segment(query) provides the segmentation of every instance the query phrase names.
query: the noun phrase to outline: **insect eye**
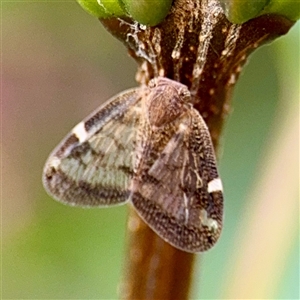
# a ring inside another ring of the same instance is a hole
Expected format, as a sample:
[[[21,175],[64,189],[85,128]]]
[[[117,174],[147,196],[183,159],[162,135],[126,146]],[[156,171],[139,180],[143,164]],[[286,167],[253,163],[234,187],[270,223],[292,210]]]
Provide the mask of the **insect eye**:
[[[191,96],[190,91],[186,88],[182,88],[179,93],[180,97],[183,97],[187,102],[188,98],[192,97]]]
[[[148,84],[149,88],[155,88],[157,85],[157,80],[158,79],[154,78],[150,80]]]

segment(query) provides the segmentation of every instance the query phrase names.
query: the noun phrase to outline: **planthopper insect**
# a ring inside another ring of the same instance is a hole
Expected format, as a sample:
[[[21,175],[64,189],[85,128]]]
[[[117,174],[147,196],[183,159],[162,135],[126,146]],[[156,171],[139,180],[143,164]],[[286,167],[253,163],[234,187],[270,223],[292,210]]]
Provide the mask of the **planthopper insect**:
[[[192,107],[190,91],[185,85],[164,77],[158,77],[151,80],[148,85],[127,90],[112,98],[76,126],[55,149],[49,157],[44,167],[43,182],[48,193],[57,200],[66,204],[85,207],[105,207],[130,202],[144,221],[163,239],[175,247],[188,252],[200,252],[211,248],[219,238],[222,227],[223,209],[223,199],[222,184],[217,171],[215,155],[209,132],[205,123],[198,111]]]

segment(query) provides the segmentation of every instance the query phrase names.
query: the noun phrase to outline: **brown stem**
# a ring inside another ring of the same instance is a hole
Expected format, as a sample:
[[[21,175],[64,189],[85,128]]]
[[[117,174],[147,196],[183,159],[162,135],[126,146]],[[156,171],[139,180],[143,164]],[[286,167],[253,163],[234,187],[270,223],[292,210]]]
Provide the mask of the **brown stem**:
[[[212,0],[176,0],[169,15],[162,23],[154,27],[142,27],[129,20],[107,19],[101,21],[106,28],[126,45],[131,55],[138,63],[137,80],[141,83],[146,83],[155,76],[165,76],[185,84],[189,87],[194,101],[194,105],[204,118],[209,128],[215,148],[217,148],[220,135],[225,118],[228,114],[232,89],[236,82],[241,71],[242,67],[250,53],[259,46],[288,32],[294,23],[283,17],[275,15],[265,15],[249,21],[241,25],[236,25],[229,22],[224,15],[218,1]],[[177,250],[159,238],[132,210],[129,219],[129,252],[124,279],[121,287],[120,298],[125,299],[187,299],[191,281],[194,259],[194,255]]]
[[[131,207],[128,224],[129,242],[129,253],[127,257],[124,274],[119,293],[121,299],[176,299],[181,300],[188,299],[188,295],[192,274],[191,272],[193,267],[194,258],[193,254],[184,252],[177,249],[165,242],[144,223]]]

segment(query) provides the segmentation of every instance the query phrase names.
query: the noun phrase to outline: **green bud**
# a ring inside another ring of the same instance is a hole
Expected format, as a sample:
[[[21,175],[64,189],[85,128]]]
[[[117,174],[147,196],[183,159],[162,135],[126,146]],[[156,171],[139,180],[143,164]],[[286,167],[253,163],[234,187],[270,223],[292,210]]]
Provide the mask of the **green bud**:
[[[253,18],[266,14],[276,14],[284,16],[293,21],[295,21],[300,18],[300,0],[254,0],[256,1],[248,0],[220,0],[222,6],[224,10],[225,14],[229,21],[239,24],[243,23]]]
[[[120,17],[126,15],[126,14],[120,6],[119,1],[117,0],[77,0],[77,1],[82,7],[85,10],[92,15],[99,18],[118,17]]]
[[[274,0],[269,2],[269,3],[264,9],[261,14],[273,13],[276,14],[284,16],[293,21],[296,21],[300,19],[300,1],[298,0],[290,1],[292,0]]]
[[[255,1],[251,0],[220,0],[222,6],[227,19],[233,23],[237,23],[238,24],[243,23],[259,15],[260,13],[268,2],[268,0],[259,0]]]
[[[170,10],[172,4],[172,0],[122,0],[125,9],[132,19],[144,25],[154,26],[162,22]]]

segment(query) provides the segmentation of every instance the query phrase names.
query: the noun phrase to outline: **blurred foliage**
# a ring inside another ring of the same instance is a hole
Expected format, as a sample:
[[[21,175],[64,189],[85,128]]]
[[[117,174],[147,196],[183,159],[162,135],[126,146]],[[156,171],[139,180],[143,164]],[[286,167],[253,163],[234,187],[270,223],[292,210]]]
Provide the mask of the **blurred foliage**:
[[[86,210],[61,205],[46,195],[41,184],[41,174],[44,162],[50,152],[72,127],[101,103],[118,92],[134,86],[135,64],[127,55],[124,46],[108,34],[97,20],[84,13],[76,2],[2,2],[2,42],[3,128],[3,188],[2,219],[3,230],[2,265],[2,298],[10,299],[116,299],[116,290],[121,273],[125,250],[126,206],[107,209]],[[229,294],[228,289],[232,288],[232,272],[237,266],[239,254],[247,243],[247,220],[253,216],[257,198],[252,192],[258,190],[258,195],[265,192],[259,185],[272,163],[271,151],[277,154],[282,143],[276,144],[283,131],[281,124],[295,120],[292,113],[299,111],[299,24],[288,35],[267,46],[256,51],[245,68],[235,91],[232,113],[228,119],[223,138],[223,148],[220,152],[220,168],[225,190],[225,227],[219,243],[210,251],[202,255],[199,267],[195,274],[194,299],[220,299]],[[278,252],[283,263],[276,265],[269,278],[273,284],[266,284],[264,293],[257,298],[282,299],[299,299],[299,231],[297,226],[277,228],[277,222],[271,221],[273,236],[286,237],[289,242],[275,248],[267,247],[261,252],[256,252],[256,246],[266,241],[268,236],[260,236],[260,228],[268,222],[274,209],[272,201],[276,194],[286,193],[281,205],[288,209],[292,203],[298,203],[298,185],[292,183],[299,180],[298,164],[296,160],[286,177],[278,173],[279,184],[274,182],[270,192],[271,205],[266,205],[257,230],[257,242],[248,246],[256,257],[268,257]],[[253,294],[260,283],[253,274],[252,279],[239,277],[244,286],[251,284]],[[294,224],[298,224],[298,209],[284,213]],[[297,157],[299,146],[291,148],[286,160]],[[254,263],[256,259],[249,257],[245,262]],[[264,263],[260,271],[268,269]]]

